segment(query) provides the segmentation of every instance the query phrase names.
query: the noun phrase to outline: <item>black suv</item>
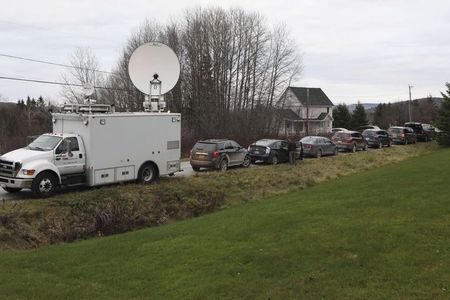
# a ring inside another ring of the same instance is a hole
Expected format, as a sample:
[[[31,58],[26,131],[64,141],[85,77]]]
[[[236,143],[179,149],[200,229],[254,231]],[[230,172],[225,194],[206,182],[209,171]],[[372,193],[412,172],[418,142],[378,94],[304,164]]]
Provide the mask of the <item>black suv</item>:
[[[416,134],[418,142],[419,141],[423,141],[427,142],[432,140],[434,137],[435,129],[431,126],[432,125],[415,122],[406,122],[403,127],[408,127],[413,129]]]
[[[288,141],[283,140],[269,139],[262,139],[257,141],[249,146],[248,150],[252,163],[255,163],[257,161],[262,161],[266,163],[277,164],[280,162],[285,162],[289,161]]]
[[[365,129],[362,134],[364,138],[365,138],[367,142],[369,147],[372,147],[381,148],[384,146],[390,147],[391,145],[391,139],[387,131],[383,130],[371,129]]]
[[[224,139],[208,139],[206,140],[198,141],[191,150],[190,157],[190,163],[194,171],[198,171],[202,168],[212,168],[219,169],[222,171],[226,171],[229,166],[237,166],[250,167],[250,157],[247,152],[247,150],[232,140]]]

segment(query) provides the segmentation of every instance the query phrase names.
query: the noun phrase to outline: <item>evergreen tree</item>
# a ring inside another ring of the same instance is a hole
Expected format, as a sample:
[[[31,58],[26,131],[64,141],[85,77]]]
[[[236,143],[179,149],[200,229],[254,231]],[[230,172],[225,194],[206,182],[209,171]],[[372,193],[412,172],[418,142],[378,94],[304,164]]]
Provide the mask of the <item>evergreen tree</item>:
[[[447,90],[447,94],[441,93],[444,99],[439,110],[438,110],[435,122],[436,127],[442,131],[438,134],[437,138],[437,142],[441,145],[446,146],[450,146],[450,83],[446,83]]]
[[[349,129],[351,125],[351,115],[346,104],[339,104],[333,111],[333,116],[334,120],[333,123],[333,127],[341,128],[345,128]]]
[[[39,96],[38,100],[37,101],[37,106],[40,108],[45,108],[45,102],[42,96]]]
[[[358,103],[355,108],[355,109],[352,114],[351,119],[351,128],[355,130],[362,126],[367,125],[368,123],[367,117],[364,106],[359,102]]]

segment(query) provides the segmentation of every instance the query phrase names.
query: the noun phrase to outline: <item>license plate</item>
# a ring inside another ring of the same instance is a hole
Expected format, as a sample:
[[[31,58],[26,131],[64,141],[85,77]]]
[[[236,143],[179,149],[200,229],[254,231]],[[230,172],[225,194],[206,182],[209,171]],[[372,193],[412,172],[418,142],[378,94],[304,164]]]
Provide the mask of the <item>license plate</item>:
[[[198,159],[205,159],[208,157],[205,155],[198,155]]]

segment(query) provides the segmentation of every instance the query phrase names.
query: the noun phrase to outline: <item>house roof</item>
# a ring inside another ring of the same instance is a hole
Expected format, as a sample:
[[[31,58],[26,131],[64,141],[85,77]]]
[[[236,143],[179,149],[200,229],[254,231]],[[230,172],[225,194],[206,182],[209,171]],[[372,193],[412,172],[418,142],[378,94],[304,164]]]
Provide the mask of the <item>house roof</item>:
[[[299,119],[299,115],[295,113],[292,109],[277,109],[279,116],[285,119],[291,120],[295,120]]]
[[[307,119],[305,118],[300,118],[300,116],[292,110],[290,109],[278,109],[278,116],[286,120],[297,121],[307,121]],[[328,117],[332,119],[332,117],[328,114],[330,113],[323,112],[319,114],[320,115],[316,118],[310,118],[309,121],[322,121],[326,119]]]
[[[293,87],[291,86],[287,88],[290,89],[296,97],[301,103],[301,104],[306,106],[307,104],[307,91],[309,88],[309,105],[331,106],[335,106],[334,105],[324,92],[323,92],[321,88],[315,88],[297,87]],[[283,94],[282,98],[285,95]]]

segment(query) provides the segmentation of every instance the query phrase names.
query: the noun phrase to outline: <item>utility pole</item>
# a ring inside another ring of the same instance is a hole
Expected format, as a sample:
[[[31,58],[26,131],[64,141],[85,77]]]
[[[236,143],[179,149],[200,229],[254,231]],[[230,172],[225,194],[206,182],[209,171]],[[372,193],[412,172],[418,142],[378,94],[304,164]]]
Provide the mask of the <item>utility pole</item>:
[[[409,122],[413,121],[412,120],[412,103],[411,92],[411,88],[413,88],[413,86],[409,85],[408,84],[409,92]]]
[[[308,137],[309,133],[309,88],[307,88],[306,93],[306,134]]]

